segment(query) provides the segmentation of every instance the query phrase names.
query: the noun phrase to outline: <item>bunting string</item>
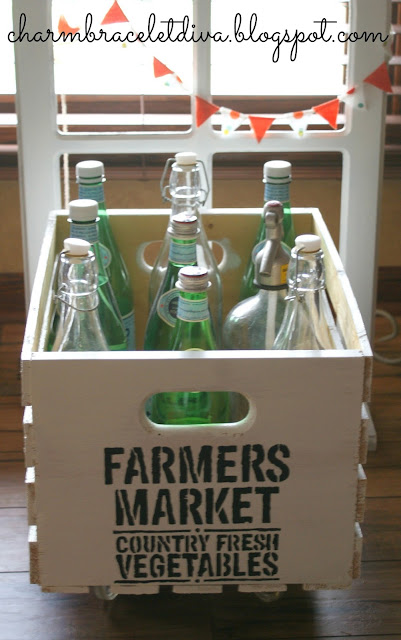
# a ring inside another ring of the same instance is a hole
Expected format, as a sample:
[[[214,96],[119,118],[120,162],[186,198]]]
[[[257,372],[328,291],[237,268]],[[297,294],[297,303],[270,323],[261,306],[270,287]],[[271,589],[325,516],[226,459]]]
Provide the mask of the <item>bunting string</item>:
[[[217,112],[221,117],[221,133],[225,136],[232,135],[240,126],[248,125],[259,144],[274,123],[288,124],[298,137],[304,136],[313,118],[319,116],[333,128],[337,130],[337,121],[341,102],[350,105],[353,109],[363,110],[367,109],[363,84],[369,84],[386,93],[392,93],[392,88],[387,66],[390,53],[387,49],[383,54],[386,60],[363,79],[362,83],[349,88],[345,93],[331,100],[301,111],[297,111],[281,114],[273,114],[259,115],[241,113],[233,109],[211,103],[201,96],[195,95],[195,122],[197,127],[201,126]],[[180,77],[171,69],[160,60],[147,51],[153,60],[153,74],[156,79],[162,78],[166,86],[179,88],[189,94]],[[115,0],[100,24],[106,25],[130,22],[120,7],[117,0]],[[59,33],[74,34],[79,31],[81,27],[71,27],[63,15],[59,18],[58,29]],[[138,41],[146,51],[146,45],[138,39],[138,35],[133,29]]]

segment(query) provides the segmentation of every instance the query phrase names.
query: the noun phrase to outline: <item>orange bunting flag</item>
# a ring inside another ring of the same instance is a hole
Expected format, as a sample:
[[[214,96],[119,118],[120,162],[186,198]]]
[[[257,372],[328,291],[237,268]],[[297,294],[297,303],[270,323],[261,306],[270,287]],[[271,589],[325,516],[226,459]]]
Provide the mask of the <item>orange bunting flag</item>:
[[[79,27],[74,28],[70,27],[66,19],[62,14],[59,19],[58,26],[58,32],[59,34],[63,33],[67,35],[68,34],[73,34],[77,33],[80,29]]]
[[[337,98],[332,100],[313,107],[312,108],[314,112],[318,114],[322,117],[329,123],[332,128],[337,129],[337,118],[339,110],[340,100]]]
[[[117,1],[115,0],[113,4],[105,16],[100,25],[105,25],[109,24],[118,23],[129,22],[129,21],[121,9]]]
[[[372,85],[388,93],[393,93],[390,78],[388,72],[387,66],[384,61],[379,67],[364,79],[364,82]]]
[[[153,59],[154,77],[156,78],[164,76],[165,75],[171,74],[175,73],[171,70],[163,63],[155,57]]]
[[[219,107],[195,95],[195,108],[196,126],[199,127],[216,112],[219,111]]]
[[[267,130],[269,129],[276,118],[270,118],[255,116],[248,116],[252,128],[258,143],[262,140]]]

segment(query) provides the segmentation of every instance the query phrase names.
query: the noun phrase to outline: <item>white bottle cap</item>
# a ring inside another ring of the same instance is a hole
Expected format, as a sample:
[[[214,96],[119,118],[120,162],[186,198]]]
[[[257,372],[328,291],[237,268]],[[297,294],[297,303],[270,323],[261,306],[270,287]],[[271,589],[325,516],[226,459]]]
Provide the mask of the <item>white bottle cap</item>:
[[[86,161],[82,161],[76,164],[76,176],[77,182],[90,183],[103,181],[104,177],[104,166],[103,162],[95,160],[88,160]]]
[[[79,199],[69,202],[69,215],[70,219],[74,221],[85,222],[93,221],[97,219],[98,215],[98,204],[95,200],[87,199]]]
[[[91,247],[90,243],[82,239],[76,238],[68,238],[64,240],[64,250],[68,253],[73,256],[87,256],[89,253]]]
[[[295,247],[301,250],[306,253],[319,251],[321,248],[321,240],[319,236],[310,234],[304,234],[297,237],[295,241]]]
[[[176,283],[176,287],[181,290],[189,292],[199,292],[206,291],[210,286],[207,269],[197,266],[188,266],[180,269],[178,276],[178,280]]]
[[[171,226],[169,226],[169,233],[174,236],[177,235],[177,236],[194,237],[198,234],[198,220],[196,216],[192,215],[188,216],[183,213],[172,216],[171,222]]]
[[[287,161],[277,160],[273,160],[265,163],[263,170],[263,182],[266,182],[268,178],[280,178],[282,179],[287,178],[291,178],[291,163]]]
[[[175,160],[178,165],[181,166],[195,165],[197,161],[197,154],[193,152],[180,152],[175,154]]]

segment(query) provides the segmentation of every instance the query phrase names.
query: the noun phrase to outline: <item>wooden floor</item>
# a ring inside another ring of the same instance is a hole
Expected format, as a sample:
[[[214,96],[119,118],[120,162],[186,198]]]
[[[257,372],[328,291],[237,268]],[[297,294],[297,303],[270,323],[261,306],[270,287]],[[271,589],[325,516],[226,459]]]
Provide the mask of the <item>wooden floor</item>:
[[[294,586],[274,605],[263,604],[252,595],[237,594],[233,589],[220,595],[182,596],[163,592],[157,596],[119,596],[112,602],[101,602],[92,595],[43,594],[38,586],[29,584],[27,538],[27,519],[24,483],[23,442],[21,427],[22,411],[20,407],[19,356],[23,331],[23,318],[6,310],[0,317],[0,640],[115,640],[120,639],[151,640],[241,640],[339,638],[401,640],[401,367],[375,363],[371,409],[378,435],[378,450],[370,455],[365,469],[368,479],[367,511],[363,525],[364,543],[362,577],[354,583],[350,590],[307,593]],[[380,352],[401,355],[401,337],[380,346]],[[387,331],[386,320],[379,318],[377,322],[377,335]]]

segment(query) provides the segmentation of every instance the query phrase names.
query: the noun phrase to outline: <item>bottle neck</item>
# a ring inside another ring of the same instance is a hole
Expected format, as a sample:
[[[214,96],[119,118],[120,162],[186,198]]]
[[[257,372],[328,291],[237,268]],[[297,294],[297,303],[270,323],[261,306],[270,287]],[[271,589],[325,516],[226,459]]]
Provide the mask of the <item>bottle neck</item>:
[[[268,178],[269,181],[265,182],[264,194],[264,198],[265,202],[272,200],[277,200],[284,204],[285,203],[289,203],[290,199],[290,189],[291,179],[288,177],[284,178],[280,178],[276,179],[272,178]]]
[[[61,258],[59,288],[57,296],[60,301],[68,306],[76,312],[82,312],[93,311],[98,305],[98,296],[97,292],[98,278],[95,259],[94,255],[80,258],[77,257],[73,258],[62,254]]]
[[[96,201],[100,204],[104,205],[105,201],[103,181],[98,182],[89,184],[85,183],[78,182],[78,195],[79,199],[91,199]],[[101,207],[98,208],[101,209]]]
[[[316,292],[325,288],[325,273],[323,257],[323,252],[320,250],[314,253],[303,253],[294,248],[291,253],[291,258],[288,270],[288,278],[289,292],[299,291],[297,293],[305,294],[309,292]]]
[[[196,262],[196,238],[185,238],[173,236],[170,241],[169,258],[169,262],[177,266],[194,265]]]
[[[190,323],[195,322],[209,321],[209,314],[208,297],[206,291],[188,293],[180,290],[179,295],[177,315],[177,319]]]
[[[70,224],[70,237],[75,238],[79,238],[87,241],[92,245],[98,243],[98,218],[90,221],[79,221],[69,220]]]

